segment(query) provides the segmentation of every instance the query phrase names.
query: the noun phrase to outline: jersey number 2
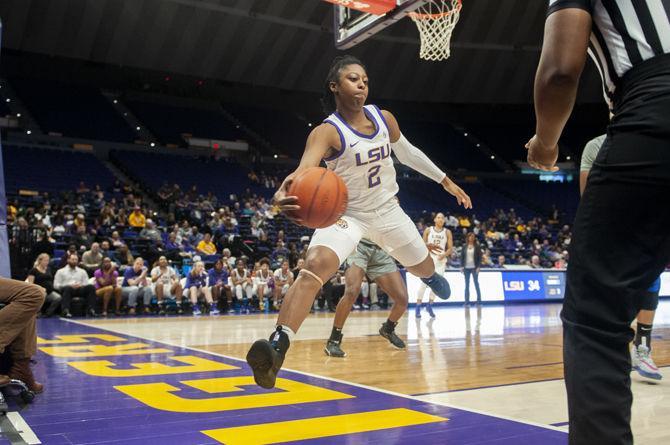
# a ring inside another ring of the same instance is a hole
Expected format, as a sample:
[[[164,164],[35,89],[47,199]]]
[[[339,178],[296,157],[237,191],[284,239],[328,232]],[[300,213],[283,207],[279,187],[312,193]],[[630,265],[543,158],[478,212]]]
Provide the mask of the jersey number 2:
[[[381,183],[381,179],[378,175],[381,168],[380,164],[372,167],[368,170],[368,184],[369,188],[375,187]]]

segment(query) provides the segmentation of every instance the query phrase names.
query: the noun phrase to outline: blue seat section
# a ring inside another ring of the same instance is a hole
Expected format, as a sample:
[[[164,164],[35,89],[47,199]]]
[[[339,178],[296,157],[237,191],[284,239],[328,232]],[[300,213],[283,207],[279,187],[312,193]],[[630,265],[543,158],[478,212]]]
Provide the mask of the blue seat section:
[[[161,154],[148,152],[112,151],[110,155],[114,161],[121,165],[135,179],[140,180],[155,191],[162,186],[164,182],[171,184],[179,184],[183,191],[187,191],[196,185],[198,193],[207,193],[211,191],[221,200],[227,202],[230,194],[239,194],[247,188],[252,188],[248,175],[249,170],[238,163],[227,160],[214,160],[210,158],[198,158],[185,156]],[[265,189],[265,194],[270,194],[271,190]]]
[[[74,191],[82,180],[92,190],[95,185],[99,185],[105,190],[112,186],[115,180],[113,174],[92,154],[73,151],[18,147],[10,145],[3,145],[3,155],[5,174],[5,181],[7,193],[12,195],[17,193],[19,189],[23,189],[54,193],[60,192],[65,190]]]
[[[195,137],[211,139],[234,140],[244,139],[243,133],[227,120],[221,112],[213,109],[201,109],[159,104],[132,100],[124,100],[124,102],[141,122],[145,124],[151,132],[155,134],[162,143],[183,146],[187,145],[181,134],[190,134]]]
[[[496,209],[502,209],[506,211],[513,208],[516,214],[526,220],[533,217],[536,213],[524,206],[517,200],[500,193],[478,182],[471,182],[459,183],[460,187],[470,196],[473,206],[473,210],[466,210],[457,204],[457,200],[439,185],[433,182],[418,181],[398,178],[400,190],[398,196],[402,206],[410,215],[415,217],[425,212],[440,211],[457,215],[474,215],[481,220],[492,215]]]
[[[431,159],[449,170],[462,170],[492,172],[501,170],[490,158],[473,144],[467,141],[462,134],[444,122],[430,122],[424,121],[420,122],[404,119],[401,124],[401,130],[410,142],[428,155]]]
[[[268,140],[284,154],[294,158],[300,158],[304,150],[307,137],[314,126],[319,125],[324,118],[320,115],[311,115],[301,114],[292,111],[278,110],[234,104],[223,104],[224,107],[247,126]]]
[[[30,111],[43,131],[60,133],[68,137],[74,137],[98,140],[132,143],[135,139],[135,133],[97,88],[82,86],[72,86],[43,80],[37,81],[22,79],[10,79],[11,84],[20,98]]]
[[[554,205],[559,211],[559,215],[563,217],[565,221],[573,221],[579,202],[579,186],[577,180],[564,183],[550,183],[538,181],[524,180],[488,179],[484,182],[490,186],[515,197],[515,199],[527,205],[537,211],[545,215],[549,215],[552,211]]]

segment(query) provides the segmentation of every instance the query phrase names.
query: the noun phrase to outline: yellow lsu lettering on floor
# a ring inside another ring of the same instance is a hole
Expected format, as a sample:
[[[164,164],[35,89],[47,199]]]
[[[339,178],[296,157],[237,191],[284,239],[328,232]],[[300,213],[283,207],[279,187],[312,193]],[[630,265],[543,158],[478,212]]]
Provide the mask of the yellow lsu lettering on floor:
[[[133,377],[176,374],[202,372],[236,370],[241,368],[235,366],[194,356],[173,356],[168,359],[187,364],[180,366],[171,366],[166,364],[153,362],[143,363],[130,363],[131,369],[114,369],[113,367],[118,365],[112,362],[104,360],[98,361],[80,361],[68,362],[68,365],[88,375],[99,377]]]
[[[95,339],[110,342],[120,342],[127,341],[127,339],[122,337],[106,334],[78,334],[74,335],[55,335],[56,339],[49,340],[39,337],[37,339],[37,345],[70,344],[75,344],[90,343],[90,339]]]
[[[172,350],[163,348],[151,348],[150,345],[143,343],[130,343],[118,345],[92,345],[94,344],[75,346],[65,346],[39,347],[40,350],[52,356],[62,358],[78,358],[89,357],[110,356],[139,355],[161,353],[172,353]]]
[[[347,399],[355,397],[348,394],[278,377],[275,387],[283,391],[279,392],[199,399],[183,398],[174,393],[181,390],[167,383],[156,383],[114,386],[118,390],[153,408],[166,411],[189,413],[200,413],[247,409]],[[181,381],[180,383],[200,390],[210,394],[219,393],[244,392],[241,386],[256,385],[252,376],[238,376],[198,380]]]
[[[262,445],[280,443],[359,433],[445,421],[449,419],[403,408],[398,408],[369,412],[337,415],[290,421],[269,423],[202,431],[206,435],[227,445]]]

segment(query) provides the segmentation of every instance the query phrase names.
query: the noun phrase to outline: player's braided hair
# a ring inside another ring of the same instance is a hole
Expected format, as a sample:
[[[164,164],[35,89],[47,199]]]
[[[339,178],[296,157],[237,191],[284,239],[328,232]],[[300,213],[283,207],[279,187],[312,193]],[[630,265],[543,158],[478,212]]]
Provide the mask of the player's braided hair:
[[[359,59],[351,55],[343,55],[335,58],[332,63],[327,76],[325,84],[325,90],[321,100],[322,107],[326,115],[333,113],[336,109],[336,105],[334,96],[330,89],[330,83],[333,82],[337,83],[339,81],[340,71],[345,67],[349,65],[361,65],[365,70],[365,67]]]

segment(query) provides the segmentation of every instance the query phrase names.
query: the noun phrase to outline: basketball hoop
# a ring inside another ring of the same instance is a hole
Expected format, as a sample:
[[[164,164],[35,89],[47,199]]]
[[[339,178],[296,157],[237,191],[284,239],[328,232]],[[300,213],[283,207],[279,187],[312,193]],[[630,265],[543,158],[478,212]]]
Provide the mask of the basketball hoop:
[[[425,60],[432,61],[437,61],[446,60],[450,55],[450,43],[452,32],[459,19],[462,6],[461,0],[428,0],[426,3],[415,11],[408,14],[417,26],[420,34],[421,44],[419,57]]]

